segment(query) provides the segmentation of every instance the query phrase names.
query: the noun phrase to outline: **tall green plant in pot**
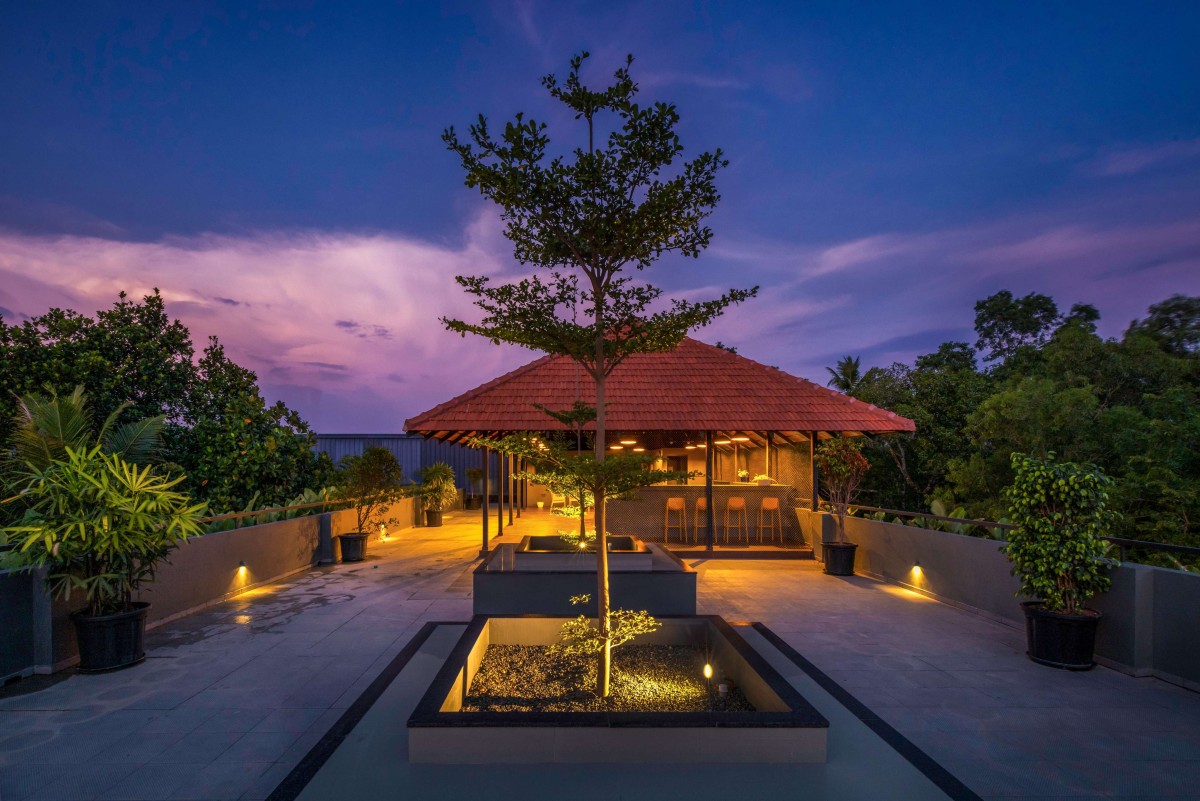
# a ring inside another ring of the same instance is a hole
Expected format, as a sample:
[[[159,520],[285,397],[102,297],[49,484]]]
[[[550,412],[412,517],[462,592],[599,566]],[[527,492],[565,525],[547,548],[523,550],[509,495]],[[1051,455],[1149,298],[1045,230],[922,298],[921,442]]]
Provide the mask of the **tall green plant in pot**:
[[[1094,639],[1101,613],[1086,607],[1087,600],[1111,586],[1107,570],[1117,562],[1107,556],[1109,545],[1102,539],[1116,517],[1106,508],[1113,481],[1095,466],[1054,462],[1053,452],[1044,459],[1016,452],[1011,456],[1015,479],[1005,493],[1009,506],[1008,516],[1013,525],[1001,549],[1013,563],[1012,572],[1022,580],[1018,594],[1037,599],[1021,603],[1026,617],[1028,654],[1034,662],[1072,670],[1086,670],[1093,667]]]
[[[477,467],[466,469],[466,475],[470,492],[465,499],[465,508],[469,510],[477,510],[482,508],[484,501],[481,494],[482,482],[484,474],[484,469]]]
[[[142,661],[145,618],[149,604],[138,599],[141,586],[154,580],[156,569],[183,540],[204,533],[200,521],[206,505],[192,503],[189,497],[176,489],[184,477],[169,479],[157,474],[152,467],[134,465],[96,445],[79,450],[67,444],[62,457],[43,467],[29,466],[29,479],[16,498],[24,500],[25,510],[20,523],[0,529],[0,537],[14,548],[0,555],[0,567],[45,567],[48,585],[55,595],[68,600],[80,592],[88,604],[73,616],[79,644],[81,670],[89,673],[126,667]]]
[[[871,463],[861,453],[863,444],[861,439],[837,437],[820,444],[815,452],[815,464],[819,472],[821,488],[836,517],[837,525],[835,541],[822,543],[825,560],[825,572],[831,575],[846,576],[853,575],[857,544],[848,542],[845,535],[845,519],[850,507],[854,503]]]
[[[454,471],[447,463],[437,462],[420,471],[421,485],[419,492],[426,518],[426,525],[430,527],[438,527],[443,524],[442,513],[457,503],[458,495]]]
[[[342,559],[345,563],[361,561],[365,558],[366,544],[371,533],[381,531],[383,527],[397,523],[393,508],[404,494],[402,469],[395,456],[385,448],[376,446],[366,448],[361,455],[344,457],[339,464],[339,496],[348,501],[355,512],[355,528],[353,532],[338,535]]]

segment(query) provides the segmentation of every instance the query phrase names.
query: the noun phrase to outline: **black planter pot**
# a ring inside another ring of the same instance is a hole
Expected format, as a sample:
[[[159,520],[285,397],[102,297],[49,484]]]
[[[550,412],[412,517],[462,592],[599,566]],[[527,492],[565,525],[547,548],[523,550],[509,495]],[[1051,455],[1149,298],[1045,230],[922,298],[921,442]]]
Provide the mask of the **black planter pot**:
[[[342,562],[356,562],[363,561],[365,557],[366,543],[369,535],[360,533],[338,534],[340,545]]]
[[[471,496],[464,499],[464,508],[467,510],[480,510],[482,507],[482,498],[479,496]]]
[[[78,613],[70,615],[75,627],[80,657],[79,673],[98,673],[121,669],[141,663],[145,659],[144,646],[145,622],[149,603],[136,602],[129,611],[109,615],[95,616]]]
[[[426,527],[439,527],[443,525],[443,512],[440,510],[425,510]]]
[[[856,543],[825,542],[823,544],[825,563],[825,573],[837,576],[850,576],[854,575],[855,552],[857,547]]]
[[[1026,623],[1028,656],[1033,662],[1057,668],[1076,671],[1090,670],[1095,664],[1093,660],[1095,635],[1101,614],[1089,609],[1087,614],[1070,615],[1045,610],[1041,602],[1022,602]]]

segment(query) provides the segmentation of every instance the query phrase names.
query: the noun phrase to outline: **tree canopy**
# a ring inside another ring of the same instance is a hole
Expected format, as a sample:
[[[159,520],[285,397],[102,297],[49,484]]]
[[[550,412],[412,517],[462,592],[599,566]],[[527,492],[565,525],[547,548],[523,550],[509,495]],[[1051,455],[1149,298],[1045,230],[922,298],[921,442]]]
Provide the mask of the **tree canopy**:
[[[158,456],[168,469],[187,476],[180,486],[217,513],[245,508],[248,504],[281,505],[305,491],[325,486],[333,472],[328,458],[314,453],[315,435],[297,413],[281,402],[269,406],[260,394],[255,374],[231,361],[216,338],[211,339],[198,361],[187,327],[170,316],[157,289],[137,303],[121,293],[115,305],[90,317],[71,310],[55,309],[17,324],[0,323],[0,443],[12,448],[17,433],[19,396],[54,391],[62,403],[80,386],[87,400],[93,439],[107,432],[124,431],[139,421],[162,421],[162,443]]]
[[[1076,304],[1067,315],[1059,315],[1054,300],[1037,294],[1015,299],[1010,292],[999,292],[976,305],[980,349],[992,360],[985,369],[976,365],[976,349],[965,343],[946,342],[935,352],[917,358],[913,365],[899,364],[868,370],[856,396],[916,420],[917,434],[877,437],[865,451],[875,466],[863,490],[867,504],[920,511],[935,499],[964,506],[971,517],[996,520],[1007,512],[1003,492],[1013,482],[1013,452],[1044,460],[1051,452],[1068,462],[1093,464],[1113,479],[1110,507],[1116,515],[1111,530],[1115,536],[1200,546],[1200,353],[1196,350],[1200,321],[1200,299],[1176,295],[1154,305],[1119,338],[1102,338],[1095,328],[1100,314],[1094,307]]]

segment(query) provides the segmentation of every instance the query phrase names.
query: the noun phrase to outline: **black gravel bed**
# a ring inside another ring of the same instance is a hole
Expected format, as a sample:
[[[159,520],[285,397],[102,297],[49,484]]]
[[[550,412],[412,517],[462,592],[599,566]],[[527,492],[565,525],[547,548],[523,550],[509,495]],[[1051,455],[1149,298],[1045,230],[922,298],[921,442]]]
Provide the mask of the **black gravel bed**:
[[[754,711],[753,707],[740,690],[733,686],[724,697],[718,693],[719,675],[714,675],[710,685],[703,676],[704,653],[699,649],[687,646],[625,645],[614,651],[610,697],[604,702],[595,695],[597,658],[557,654],[542,646],[489,645],[462,707],[463,712],[586,712],[609,711],[636,712],[695,712]]]

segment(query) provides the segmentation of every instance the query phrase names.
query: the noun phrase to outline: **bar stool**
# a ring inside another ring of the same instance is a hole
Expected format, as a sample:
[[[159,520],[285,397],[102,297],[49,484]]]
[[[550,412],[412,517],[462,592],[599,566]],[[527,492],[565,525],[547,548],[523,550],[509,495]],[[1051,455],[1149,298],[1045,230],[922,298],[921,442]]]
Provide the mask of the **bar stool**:
[[[686,542],[688,531],[686,520],[686,500],[681,497],[668,497],[666,503],[664,517],[664,543],[669,544],[669,531],[673,528],[680,532],[680,542]],[[671,526],[670,521],[671,512],[678,512],[677,524]]]
[[[779,498],[775,497],[767,497],[762,500],[758,513],[758,529],[760,545],[763,540],[763,528],[769,528],[771,532],[770,536],[773,542],[776,532],[778,532],[781,546],[783,543],[783,536],[782,517]]]
[[[735,496],[728,499],[724,513],[724,531],[726,545],[729,541],[730,519],[730,513],[733,512],[739,539],[744,536],[749,545],[749,536],[747,510],[745,498],[740,496]]]
[[[708,524],[707,511],[708,509],[706,497],[701,496],[696,503],[693,524],[693,532],[696,542],[699,538],[699,531],[702,527],[707,530]]]

